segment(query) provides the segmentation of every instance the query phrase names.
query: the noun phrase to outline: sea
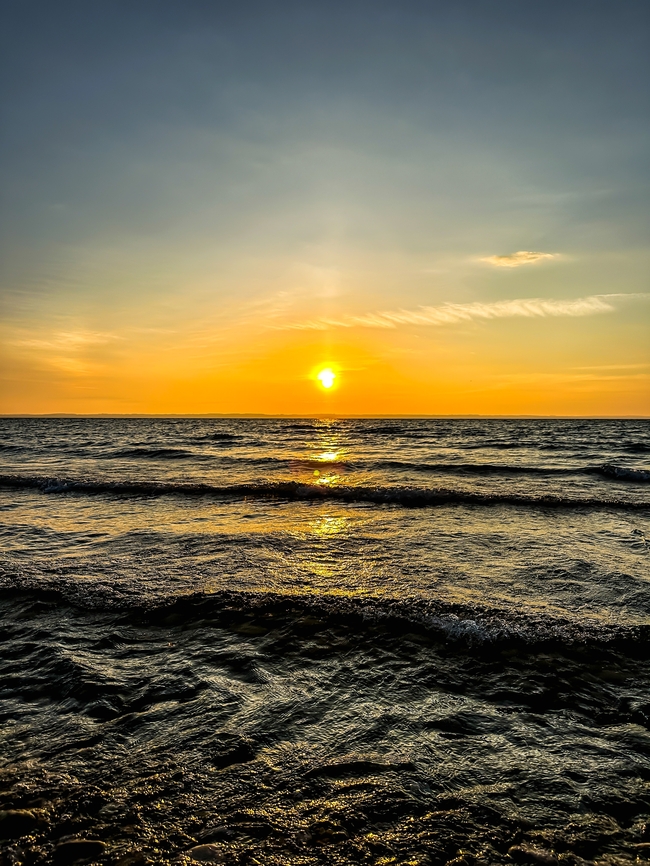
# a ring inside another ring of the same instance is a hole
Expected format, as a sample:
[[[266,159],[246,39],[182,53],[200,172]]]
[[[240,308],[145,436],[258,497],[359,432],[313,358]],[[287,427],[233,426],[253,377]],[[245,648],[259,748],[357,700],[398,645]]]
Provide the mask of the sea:
[[[0,432],[0,864],[228,864],[413,866],[499,864],[628,864],[650,862],[650,420],[198,418],[3,418]]]

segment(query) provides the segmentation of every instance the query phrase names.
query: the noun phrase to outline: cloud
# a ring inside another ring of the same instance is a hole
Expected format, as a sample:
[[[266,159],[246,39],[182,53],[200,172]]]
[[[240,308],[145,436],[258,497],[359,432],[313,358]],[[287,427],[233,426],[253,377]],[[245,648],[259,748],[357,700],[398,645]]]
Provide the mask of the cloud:
[[[481,261],[500,267],[514,268],[523,265],[536,263],[544,260],[557,258],[559,254],[553,253],[546,253],[522,250],[508,255],[493,256],[482,258]]]
[[[361,315],[349,315],[338,318],[325,317],[286,325],[290,330],[326,330],[334,328],[364,327],[389,329],[404,325],[433,326],[451,325],[474,320],[487,320],[501,318],[516,318],[577,317],[612,312],[616,309],[610,301],[615,298],[640,297],[637,295],[608,294],[590,296],[567,300],[533,298],[498,301],[490,303],[446,304],[438,306],[423,306],[413,310],[401,310],[374,312]]]
[[[13,345],[57,351],[74,352],[81,351],[87,347],[107,344],[122,338],[114,334],[86,331],[77,331],[73,332],[58,332],[45,339],[30,338],[13,340]]]
[[[98,369],[97,359],[97,351],[124,338],[116,334],[85,330],[69,330],[64,331],[45,333],[40,336],[23,337],[19,334],[12,338],[5,340],[5,344],[18,350],[21,355],[26,351],[32,359],[45,366],[76,375],[88,374]]]

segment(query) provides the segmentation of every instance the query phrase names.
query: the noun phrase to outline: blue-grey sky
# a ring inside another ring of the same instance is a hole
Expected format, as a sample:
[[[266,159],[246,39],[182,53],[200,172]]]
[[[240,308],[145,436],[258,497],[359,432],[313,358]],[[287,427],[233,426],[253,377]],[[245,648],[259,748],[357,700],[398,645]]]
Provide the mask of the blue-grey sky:
[[[650,5],[646,2],[503,2],[190,2],[9,2],[4,3],[2,53],[1,217],[4,411],[308,411],[301,383],[325,355],[354,386],[348,395],[373,394],[368,411],[502,411],[642,413],[648,408],[648,253]],[[421,310],[450,306],[475,310],[447,326],[417,318]],[[513,400],[512,376],[543,384],[539,403]],[[514,315],[495,305],[532,299],[560,304]],[[593,374],[588,385],[571,370],[603,368],[601,387]],[[371,387],[373,374],[392,384],[383,397]],[[598,296],[610,299],[579,308],[561,304]],[[402,309],[402,319],[380,317]],[[521,251],[542,256],[508,258]]]

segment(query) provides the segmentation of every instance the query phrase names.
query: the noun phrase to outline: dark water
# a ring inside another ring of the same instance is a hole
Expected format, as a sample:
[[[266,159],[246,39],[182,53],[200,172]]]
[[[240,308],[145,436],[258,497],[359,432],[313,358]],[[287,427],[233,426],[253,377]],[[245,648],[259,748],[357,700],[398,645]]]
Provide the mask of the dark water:
[[[632,863],[650,860],[650,423],[629,421],[4,420],[0,422],[0,726],[2,737],[0,773],[0,863],[98,863],[353,864]]]

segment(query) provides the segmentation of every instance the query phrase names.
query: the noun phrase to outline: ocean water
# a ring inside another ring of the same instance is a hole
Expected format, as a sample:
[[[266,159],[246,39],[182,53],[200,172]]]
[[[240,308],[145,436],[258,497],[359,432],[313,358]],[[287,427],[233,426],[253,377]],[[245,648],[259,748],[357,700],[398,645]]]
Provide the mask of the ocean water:
[[[650,422],[545,420],[2,419],[0,428],[0,864],[74,863],[375,864],[628,864],[650,860]]]

